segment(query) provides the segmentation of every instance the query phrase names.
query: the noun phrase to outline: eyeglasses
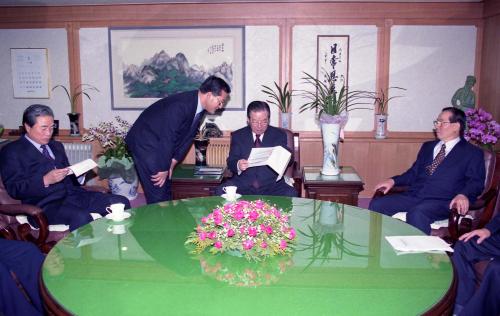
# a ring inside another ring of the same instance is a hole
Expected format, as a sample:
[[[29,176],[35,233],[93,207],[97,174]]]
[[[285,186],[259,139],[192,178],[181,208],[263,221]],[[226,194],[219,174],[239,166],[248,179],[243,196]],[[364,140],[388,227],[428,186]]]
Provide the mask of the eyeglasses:
[[[453,123],[455,122],[446,121],[437,120],[433,121],[434,126],[438,127],[441,126],[447,126],[445,125]]]
[[[215,97],[218,103],[219,108],[220,107],[224,106],[224,105],[226,101],[220,96],[217,96]]]
[[[250,120],[250,124],[253,125],[262,125],[260,126],[268,125],[269,121],[270,120],[265,119],[267,120],[258,121],[254,120]]]
[[[40,130],[44,132],[49,131],[53,131],[56,126],[55,124],[48,126],[44,126],[40,127]]]

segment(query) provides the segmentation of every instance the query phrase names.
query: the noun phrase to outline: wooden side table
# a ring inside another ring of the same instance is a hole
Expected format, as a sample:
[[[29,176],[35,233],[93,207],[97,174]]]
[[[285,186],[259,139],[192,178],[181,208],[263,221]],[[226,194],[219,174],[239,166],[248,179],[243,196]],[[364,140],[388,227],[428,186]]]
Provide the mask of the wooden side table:
[[[205,197],[214,195],[215,188],[222,183],[223,175],[194,175],[194,171],[195,165],[191,164],[179,164],[174,170],[172,178],[172,199],[180,199],[198,197]]]
[[[363,189],[364,183],[354,168],[349,166],[342,166],[340,175],[334,176],[325,176],[320,173],[322,167],[304,167],[302,180],[304,185],[305,195],[307,198],[323,200],[358,206],[358,195]]]

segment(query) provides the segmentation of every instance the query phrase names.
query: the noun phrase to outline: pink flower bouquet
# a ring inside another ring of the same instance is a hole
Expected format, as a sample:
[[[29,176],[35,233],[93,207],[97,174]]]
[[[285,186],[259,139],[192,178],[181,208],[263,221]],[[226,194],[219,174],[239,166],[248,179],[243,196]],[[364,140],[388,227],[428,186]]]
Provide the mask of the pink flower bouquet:
[[[237,253],[245,257],[249,260],[259,261],[265,258],[277,255],[288,255],[292,253],[296,238],[296,230],[289,225],[289,216],[281,212],[275,207],[268,204],[261,200],[249,202],[244,200],[226,204],[213,210],[210,214],[201,219],[201,224],[197,226],[195,231],[188,236],[186,244],[195,244],[194,253],[199,254],[208,248],[209,252],[213,254],[228,252],[233,254]]]

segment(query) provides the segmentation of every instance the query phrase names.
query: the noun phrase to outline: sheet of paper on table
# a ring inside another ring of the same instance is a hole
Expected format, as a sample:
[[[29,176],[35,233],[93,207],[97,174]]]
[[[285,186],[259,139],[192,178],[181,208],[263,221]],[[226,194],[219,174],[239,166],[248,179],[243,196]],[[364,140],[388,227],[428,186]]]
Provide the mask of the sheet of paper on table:
[[[286,149],[281,146],[274,146],[276,147],[253,148],[248,159],[247,159],[249,168],[252,167],[268,165],[271,168],[278,173],[277,182],[281,179],[286,169],[291,158],[291,153]]]
[[[68,167],[70,169],[70,173],[68,174],[75,174],[76,178],[83,174],[96,167],[97,167],[97,163],[91,159],[87,159],[85,160]]]
[[[453,252],[453,249],[442,239],[436,236],[386,236],[385,238],[397,252],[413,253],[416,252]]]

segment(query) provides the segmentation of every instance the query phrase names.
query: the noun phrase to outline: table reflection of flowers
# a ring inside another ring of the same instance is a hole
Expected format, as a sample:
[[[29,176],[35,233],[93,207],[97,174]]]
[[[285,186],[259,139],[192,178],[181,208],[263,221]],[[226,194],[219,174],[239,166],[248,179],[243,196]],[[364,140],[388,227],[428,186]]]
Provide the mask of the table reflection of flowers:
[[[249,201],[242,200],[223,205],[214,209],[208,216],[201,218],[201,224],[197,226],[195,231],[190,234],[185,243],[195,245],[194,253],[201,253],[206,249],[213,254],[228,252],[238,252],[247,259],[257,261],[277,255],[291,255],[295,242],[296,232],[289,224],[289,215],[282,212],[275,207],[261,200]]]
[[[255,287],[265,285],[270,285],[275,283],[279,280],[279,276],[284,273],[287,269],[293,265],[292,259],[287,256],[276,256],[259,262],[249,261],[247,259],[226,254],[218,255],[214,255],[203,253],[199,255],[200,264],[204,274],[213,278],[218,281],[227,283],[230,285],[244,287]]]

